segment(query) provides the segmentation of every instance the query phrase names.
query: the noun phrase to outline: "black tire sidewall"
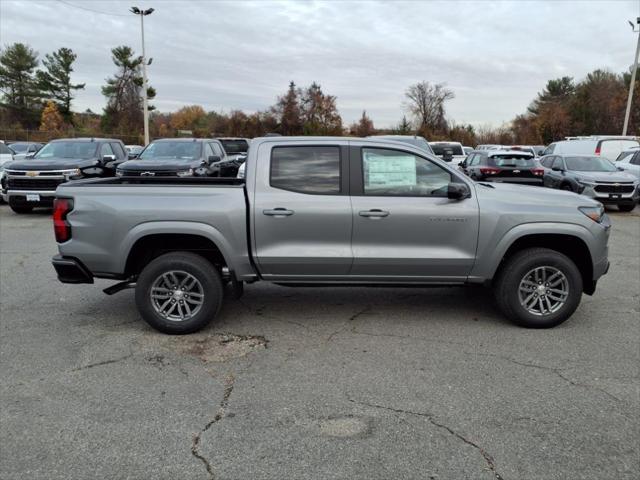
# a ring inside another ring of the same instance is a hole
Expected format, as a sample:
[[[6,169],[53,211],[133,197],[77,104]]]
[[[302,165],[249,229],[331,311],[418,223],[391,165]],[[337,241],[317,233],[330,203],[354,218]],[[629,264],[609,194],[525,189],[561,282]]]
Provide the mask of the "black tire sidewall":
[[[223,293],[222,281],[218,272],[208,260],[198,255],[190,253],[169,253],[156,258],[145,267],[139,276],[136,285],[135,297],[138,310],[145,321],[154,328],[164,333],[173,334],[186,334],[195,332],[203,328],[210,323],[219,311],[222,303]],[[184,271],[194,276],[201,283],[204,294],[203,304],[199,312],[189,320],[179,322],[168,320],[159,315],[153,307],[150,296],[150,290],[155,280],[161,275],[172,270]]]
[[[520,255],[512,260],[516,262],[503,279],[502,294],[507,296],[503,299],[507,306],[512,320],[519,325],[529,328],[548,328],[553,327],[563,322],[573,314],[580,302],[583,289],[583,282],[580,272],[574,263],[567,257],[561,253],[550,250],[538,250],[528,255]],[[520,303],[518,290],[521,281],[528,272],[539,266],[549,266],[559,269],[566,277],[569,284],[569,297],[563,306],[556,312],[543,316],[532,315]]]

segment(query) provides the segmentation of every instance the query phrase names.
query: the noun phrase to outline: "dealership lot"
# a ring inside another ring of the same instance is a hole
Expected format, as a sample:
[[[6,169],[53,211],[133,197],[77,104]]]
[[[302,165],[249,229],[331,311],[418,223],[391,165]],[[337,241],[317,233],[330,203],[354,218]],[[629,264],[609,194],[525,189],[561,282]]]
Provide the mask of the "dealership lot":
[[[595,297],[586,296],[572,319],[552,330],[526,330],[514,326],[497,313],[488,289],[289,288],[258,284],[247,286],[242,300],[227,300],[217,321],[199,334],[175,338],[155,332],[138,317],[131,289],[110,297],[100,291],[110,282],[76,286],[59,284],[49,262],[56,250],[49,211],[17,216],[4,205],[0,207],[0,283],[2,327],[0,356],[3,379],[0,394],[0,478],[7,479],[163,478],[206,479],[282,478],[567,479],[634,478],[639,466],[640,274],[640,207],[630,214],[611,211],[613,230],[610,245],[611,270],[600,282]]]

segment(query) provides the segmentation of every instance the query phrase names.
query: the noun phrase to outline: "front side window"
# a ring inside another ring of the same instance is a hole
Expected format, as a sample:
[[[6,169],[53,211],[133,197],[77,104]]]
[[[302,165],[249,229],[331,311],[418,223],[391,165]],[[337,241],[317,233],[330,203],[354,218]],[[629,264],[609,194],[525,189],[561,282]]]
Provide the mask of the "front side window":
[[[633,164],[634,165],[640,165],[640,152],[637,152],[634,157],[629,163]]]
[[[111,146],[109,143],[104,143],[101,148],[100,152],[100,156],[103,157],[106,155],[110,155],[115,156],[115,155]]]
[[[553,153],[555,148],[555,144],[550,144],[542,153],[542,155],[548,155]]]
[[[447,197],[448,184],[453,180],[451,174],[446,170],[426,159],[409,153],[393,150],[370,148],[362,148],[362,160],[364,180],[364,194],[374,196],[422,196]]]
[[[34,158],[43,160],[55,158],[82,159],[87,159],[94,158],[96,153],[98,144],[94,142],[64,141],[58,141],[49,143],[35,154]]]
[[[552,168],[562,170],[564,169],[564,165],[561,157],[555,157],[554,162],[553,160]]]
[[[336,146],[301,146],[299,147],[276,147],[272,149],[270,171],[270,185],[275,188],[309,194],[340,194],[341,173],[340,168],[340,149]]]

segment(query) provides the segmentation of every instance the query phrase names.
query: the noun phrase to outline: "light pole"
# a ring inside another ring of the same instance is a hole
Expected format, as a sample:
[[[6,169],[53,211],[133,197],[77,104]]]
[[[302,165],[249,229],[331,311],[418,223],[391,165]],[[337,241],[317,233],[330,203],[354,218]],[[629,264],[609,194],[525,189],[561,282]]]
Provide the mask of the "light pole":
[[[141,25],[142,47],[142,56],[143,78],[143,105],[144,127],[144,146],[148,145],[149,139],[148,105],[147,92],[147,82],[146,65],[147,67],[145,52],[144,27],[144,17],[153,13],[154,9],[150,8],[146,10],[142,10],[137,7],[131,7],[130,11],[136,15],[140,16]]]
[[[631,110],[633,95],[635,84],[635,80],[637,71],[640,52],[640,17],[637,17],[638,31],[638,40],[634,60],[628,98],[623,129],[622,135],[626,136],[627,134],[628,124]],[[632,22],[629,21],[634,32],[636,31]]]

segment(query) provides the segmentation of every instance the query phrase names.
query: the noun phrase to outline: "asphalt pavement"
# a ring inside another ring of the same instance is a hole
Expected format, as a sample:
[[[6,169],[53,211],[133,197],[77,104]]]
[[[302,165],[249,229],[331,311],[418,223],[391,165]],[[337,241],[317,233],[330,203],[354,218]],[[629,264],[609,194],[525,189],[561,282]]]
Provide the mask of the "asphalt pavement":
[[[179,337],[166,336],[149,328],[136,313],[132,289],[108,297],[101,292],[110,282],[74,286],[59,284],[49,260],[56,252],[49,211],[19,216],[0,204],[0,479],[31,479],[487,479],[636,479],[640,468],[640,207],[629,215],[612,211],[611,270],[600,282],[595,296],[585,296],[574,317],[552,330],[526,330],[508,323],[497,311],[489,291],[482,288],[289,288],[262,284],[248,285],[241,300],[226,300],[218,320],[201,333]]]

